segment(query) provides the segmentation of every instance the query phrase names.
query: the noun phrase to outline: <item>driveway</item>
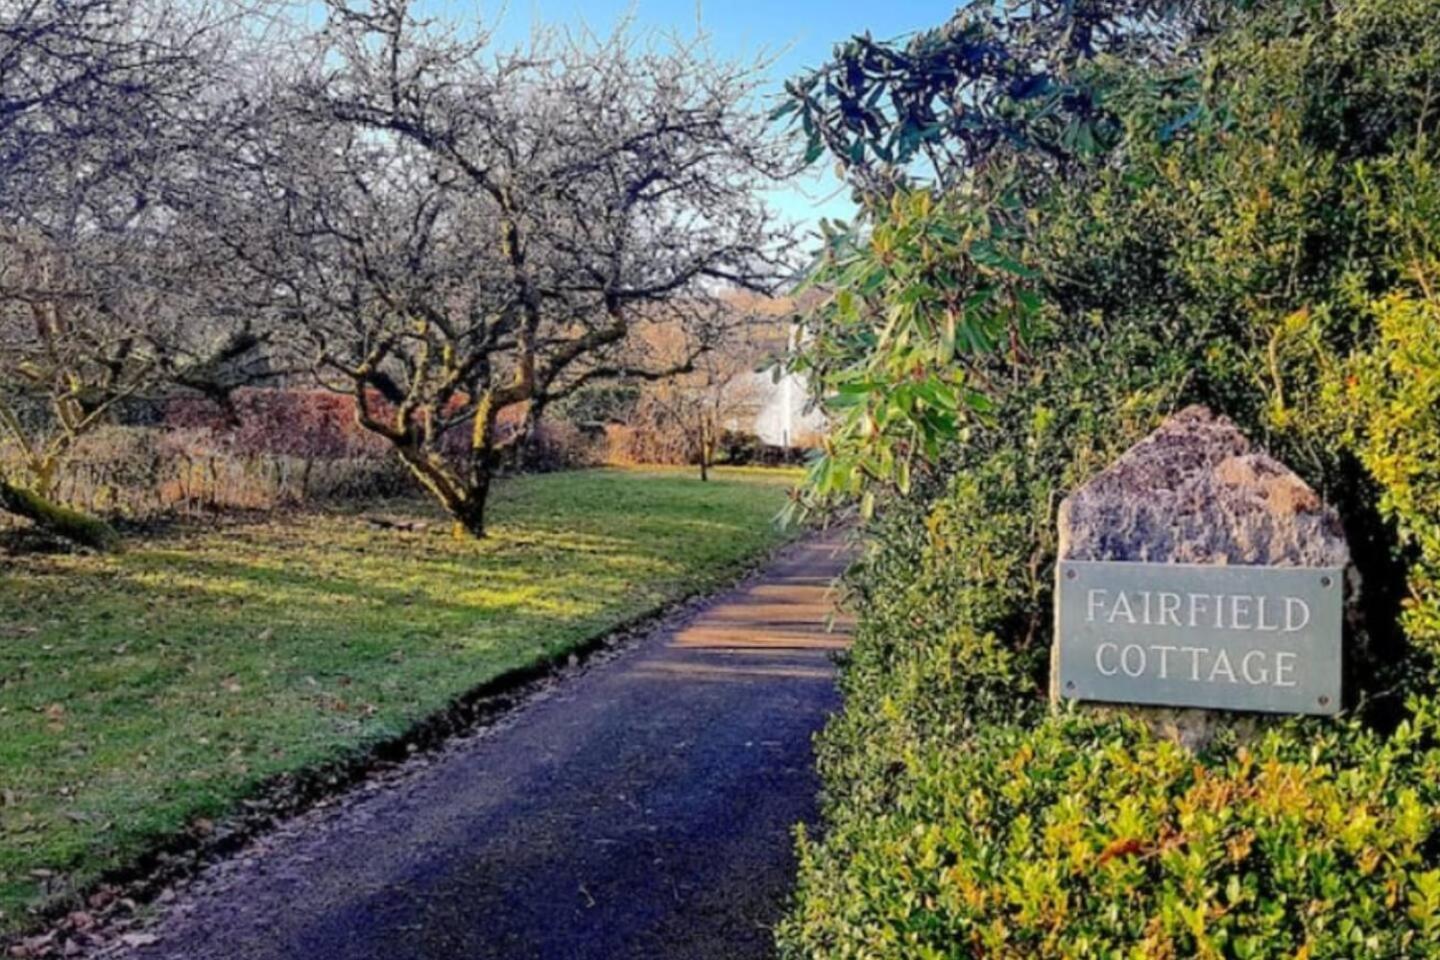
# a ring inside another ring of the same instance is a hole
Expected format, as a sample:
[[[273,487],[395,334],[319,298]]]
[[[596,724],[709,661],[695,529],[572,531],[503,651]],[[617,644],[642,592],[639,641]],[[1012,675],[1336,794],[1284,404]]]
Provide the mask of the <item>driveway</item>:
[[[838,703],[831,658],[846,643],[843,628],[829,629],[832,580],[846,565],[841,539],[830,535],[795,545],[782,552],[767,570],[652,633],[633,649],[564,680],[490,729],[456,743],[392,782],[378,783],[301,818],[198,878],[164,904],[155,924],[106,956],[185,960],[420,960],[643,958],[738,960],[767,957],[794,878],[792,827],[817,815],[811,738]]]

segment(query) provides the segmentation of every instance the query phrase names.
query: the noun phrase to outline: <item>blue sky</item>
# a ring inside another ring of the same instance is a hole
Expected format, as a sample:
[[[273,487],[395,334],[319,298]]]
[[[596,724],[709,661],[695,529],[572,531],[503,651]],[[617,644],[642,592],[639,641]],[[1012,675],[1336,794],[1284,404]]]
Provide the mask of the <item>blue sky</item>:
[[[954,3],[914,0],[733,0],[514,0],[508,4],[463,0],[424,0],[422,7],[452,21],[474,14],[496,29],[496,40],[505,43],[523,40],[534,22],[577,25],[582,21],[603,34],[629,13],[636,28],[693,35],[699,22],[709,35],[717,54],[749,58],[762,51],[774,55],[773,86],[777,92],[785,79],[826,60],[833,45],[867,29],[879,38],[889,38],[942,23],[955,9]],[[770,202],[785,215],[800,223],[814,223],[822,216],[848,216],[851,206],[828,171],[773,194]]]

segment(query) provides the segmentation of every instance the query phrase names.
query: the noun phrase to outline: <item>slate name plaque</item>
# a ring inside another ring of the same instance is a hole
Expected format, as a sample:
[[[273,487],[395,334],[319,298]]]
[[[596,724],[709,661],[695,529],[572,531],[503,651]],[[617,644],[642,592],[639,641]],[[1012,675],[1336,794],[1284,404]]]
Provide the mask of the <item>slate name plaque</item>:
[[[1340,569],[1077,561],[1061,561],[1058,572],[1059,693],[1068,699],[1299,714],[1334,714],[1340,707],[1343,582]]]

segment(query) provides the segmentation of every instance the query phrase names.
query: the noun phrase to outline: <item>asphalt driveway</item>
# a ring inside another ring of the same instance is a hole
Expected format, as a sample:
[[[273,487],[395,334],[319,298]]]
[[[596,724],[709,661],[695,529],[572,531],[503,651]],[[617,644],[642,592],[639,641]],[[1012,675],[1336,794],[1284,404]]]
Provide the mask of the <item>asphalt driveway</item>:
[[[831,655],[845,644],[843,629],[830,630],[831,582],[845,564],[838,537],[792,545],[764,572],[673,623],[664,624],[632,650],[564,681],[487,732],[458,743],[398,782],[378,785],[304,817],[205,874],[169,899],[154,925],[106,955],[183,960],[427,960],[645,958],[739,960],[769,956],[772,926],[784,909],[794,875],[792,827],[817,815],[811,737],[838,703]]]

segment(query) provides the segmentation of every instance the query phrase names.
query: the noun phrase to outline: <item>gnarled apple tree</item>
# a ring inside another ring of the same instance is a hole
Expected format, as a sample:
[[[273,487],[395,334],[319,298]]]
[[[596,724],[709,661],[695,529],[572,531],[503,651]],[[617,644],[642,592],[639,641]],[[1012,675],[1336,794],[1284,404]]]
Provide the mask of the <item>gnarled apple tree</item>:
[[[199,384],[254,350],[260,340],[256,315],[229,311],[224,273],[199,243],[177,232],[177,201],[192,189],[234,42],[255,37],[254,27],[239,30],[239,4],[174,0],[34,0],[0,8],[0,385],[0,508],[74,540],[102,548],[115,542],[107,525],[54,502],[57,476],[80,439],[128,398],[176,378]]]
[[[521,448],[547,405],[598,379],[662,377],[687,370],[734,313],[696,308],[733,287],[768,290],[783,278],[788,239],[763,202],[763,186],[787,171],[758,103],[759,66],[716,62],[695,45],[634,41],[622,30],[608,40],[541,37],[524,50],[495,50],[484,35],[458,35],[414,17],[404,1],[353,6],[337,2],[299,80],[281,77],[221,177],[236,186],[229,215],[243,225],[223,232],[286,312],[320,380],[354,395],[359,423],[385,438],[455,520],[457,531],[484,536],[486,500],[495,474]],[[682,328],[687,346],[678,358],[646,352],[645,328],[662,324]]]

